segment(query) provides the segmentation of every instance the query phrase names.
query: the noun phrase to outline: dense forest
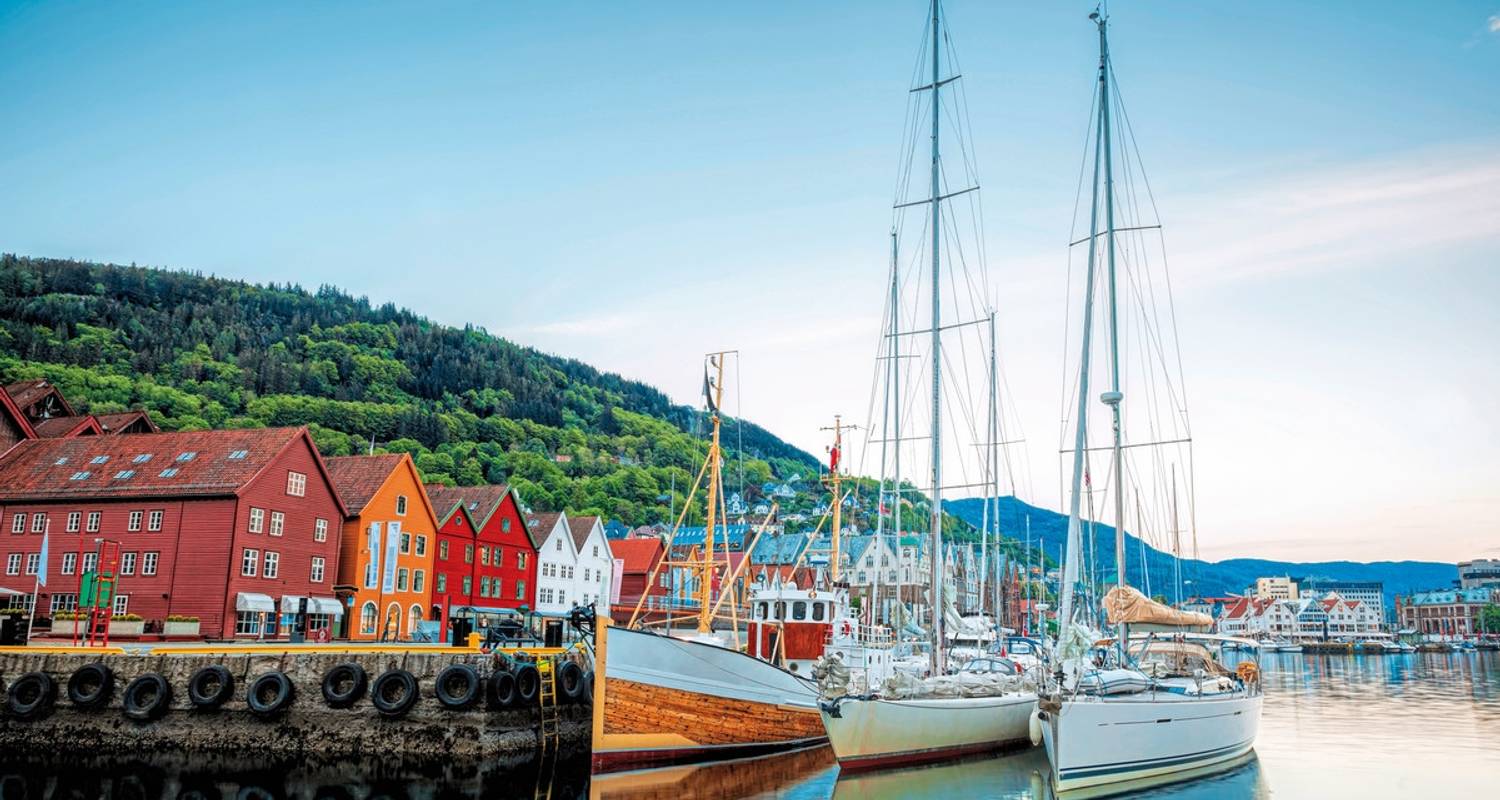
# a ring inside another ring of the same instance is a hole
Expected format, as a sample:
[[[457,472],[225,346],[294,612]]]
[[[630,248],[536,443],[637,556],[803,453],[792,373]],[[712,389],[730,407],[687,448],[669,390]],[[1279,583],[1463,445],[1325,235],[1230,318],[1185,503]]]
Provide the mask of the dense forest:
[[[704,411],[677,405],[651,386],[506,341],[475,327],[447,327],[390,304],[377,306],[332,287],[263,286],[176,271],[2,255],[0,259],[0,381],[45,377],[59,386],[81,412],[105,413],[143,406],[164,430],[307,425],[324,455],[408,451],[428,481],[453,485],[510,482],[533,509],[601,515],[635,525],[669,520],[671,509],[678,509],[707,452]],[[742,491],[747,506],[762,500],[763,485],[791,481],[799,491],[778,503],[789,530],[814,528],[829,498],[818,483],[819,461],[754,424],[726,419],[726,491]],[[868,528],[877,487],[869,479],[851,482],[855,504],[846,520]],[[901,505],[903,530],[926,529],[928,505],[908,486],[911,503]],[[952,538],[974,540],[975,531],[950,514],[944,528]],[[702,523],[702,506],[690,511],[689,521]]]

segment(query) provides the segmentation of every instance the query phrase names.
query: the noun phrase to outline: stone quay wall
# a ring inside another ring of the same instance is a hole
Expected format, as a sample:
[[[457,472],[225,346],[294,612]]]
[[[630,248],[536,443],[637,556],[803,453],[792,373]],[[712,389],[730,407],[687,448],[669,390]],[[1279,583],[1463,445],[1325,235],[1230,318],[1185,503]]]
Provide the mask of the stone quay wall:
[[[28,671],[47,672],[57,684],[57,696],[50,713],[32,720],[11,715],[0,693],[0,748],[13,752],[143,753],[181,751],[248,755],[349,757],[385,754],[419,758],[481,758],[532,754],[539,749],[539,705],[490,710],[482,699],[466,710],[452,710],[440,705],[434,693],[436,675],[453,663],[469,663],[485,678],[506,664],[500,657],[469,652],[409,652],[381,651],[189,654],[165,653],[143,655],[31,650],[0,652],[0,692]],[[386,669],[408,669],[418,679],[420,699],[404,716],[384,716],[373,706],[368,692],[349,709],[329,708],[320,689],[324,673],[345,661],[361,664],[371,685]],[[159,721],[138,722],[124,716],[122,698],[129,681],[150,671],[162,674],[171,685],[171,707]],[[115,673],[114,695],[104,707],[86,710],[75,707],[67,697],[67,682],[75,670],[91,662],[102,662]],[[273,719],[261,719],[247,707],[246,689],[259,675],[275,670],[285,672],[295,686],[292,705]],[[188,679],[197,669],[217,664],[225,666],[234,677],[234,696],[217,710],[196,709],[188,698]],[[591,716],[587,703],[558,705],[559,739],[563,745],[588,747]]]

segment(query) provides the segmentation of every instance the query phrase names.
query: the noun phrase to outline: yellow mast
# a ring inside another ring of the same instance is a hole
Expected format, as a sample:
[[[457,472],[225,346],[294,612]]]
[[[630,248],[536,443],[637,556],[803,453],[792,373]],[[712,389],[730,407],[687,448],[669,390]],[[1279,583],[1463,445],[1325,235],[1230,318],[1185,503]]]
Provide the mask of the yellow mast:
[[[707,459],[708,466],[711,471],[707,489],[707,499],[705,537],[702,561],[697,565],[699,577],[699,614],[697,630],[701,633],[711,632],[713,619],[712,584],[717,561],[714,556],[715,527],[718,519],[718,505],[721,486],[720,441],[721,419],[719,410],[722,404],[724,360],[729,351],[709,354],[709,360],[716,372],[715,378],[705,387],[706,393],[712,393],[710,404],[711,441]]]
[[[841,415],[836,414],[834,426],[820,429],[835,431],[834,443],[830,451],[830,471],[826,481],[831,489],[833,502],[832,513],[832,552],[830,558],[830,581],[834,584],[839,583],[841,555],[840,547],[842,494],[841,488],[842,478],[840,468],[842,457],[842,432],[846,430],[855,430],[856,426],[844,426],[841,422]]]

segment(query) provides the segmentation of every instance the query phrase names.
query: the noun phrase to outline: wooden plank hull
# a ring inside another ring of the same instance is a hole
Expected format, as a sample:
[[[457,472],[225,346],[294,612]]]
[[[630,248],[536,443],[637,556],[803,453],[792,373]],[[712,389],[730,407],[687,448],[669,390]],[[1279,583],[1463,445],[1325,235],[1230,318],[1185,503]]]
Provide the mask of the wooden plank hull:
[[[773,665],[715,645],[626,629],[600,628],[596,645],[593,763],[595,772],[743,756],[808,746],[826,741],[812,685]]]

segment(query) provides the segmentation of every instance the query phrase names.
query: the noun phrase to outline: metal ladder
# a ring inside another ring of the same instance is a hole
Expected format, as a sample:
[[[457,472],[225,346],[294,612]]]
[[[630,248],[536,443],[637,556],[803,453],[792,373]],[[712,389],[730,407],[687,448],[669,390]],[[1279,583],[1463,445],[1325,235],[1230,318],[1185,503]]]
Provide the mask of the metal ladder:
[[[541,752],[544,756],[550,751],[555,753],[559,747],[560,733],[560,724],[557,701],[557,666],[554,658],[538,659],[537,666],[540,678],[538,696],[540,719],[539,735]]]

